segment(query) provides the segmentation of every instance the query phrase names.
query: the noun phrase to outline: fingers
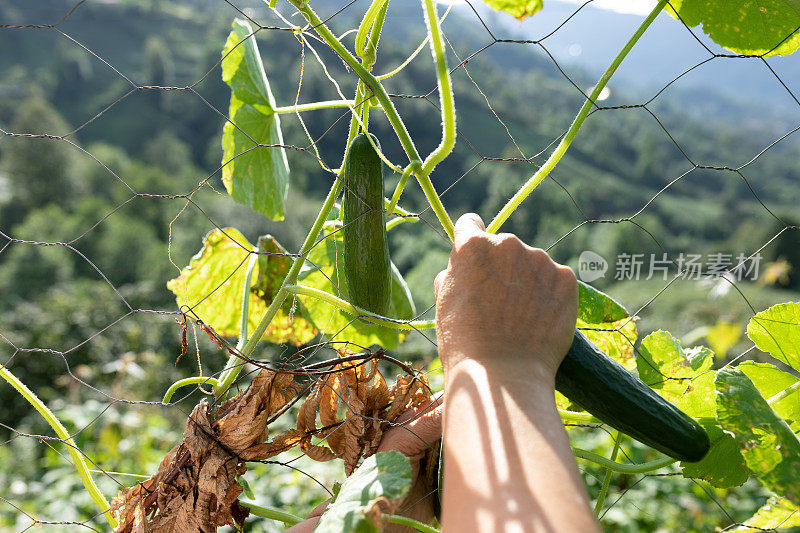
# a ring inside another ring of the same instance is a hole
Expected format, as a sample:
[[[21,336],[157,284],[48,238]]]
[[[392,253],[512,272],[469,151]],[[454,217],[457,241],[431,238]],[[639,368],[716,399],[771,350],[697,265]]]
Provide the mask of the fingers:
[[[434,442],[442,437],[442,417],[444,410],[442,399],[439,397],[426,406],[404,413],[397,421],[398,425],[394,426],[386,432],[377,451],[385,451],[396,450],[410,458],[427,451]]]
[[[481,234],[485,232],[485,226],[480,216],[474,213],[468,213],[461,216],[457,221],[454,228],[454,247],[457,249],[461,247],[469,238]]]

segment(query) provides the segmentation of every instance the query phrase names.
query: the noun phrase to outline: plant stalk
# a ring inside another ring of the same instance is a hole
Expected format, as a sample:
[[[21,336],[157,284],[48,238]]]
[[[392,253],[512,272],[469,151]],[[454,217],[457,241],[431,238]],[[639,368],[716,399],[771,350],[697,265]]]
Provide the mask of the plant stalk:
[[[0,376],[20,393],[39,413],[47,422],[66,446],[85,488],[112,528],[116,528],[118,523],[110,511],[110,505],[97,486],[91,476],[85,459],[67,430],[56,416],[30,389],[3,365],[0,365]]]
[[[373,93],[380,103],[402,146],[410,161],[422,160],[404,124],[386,91],[377,79],[360,64],[356,57],[351,54],[338,40],[317,15],[307,2],[302,0],[289,0],[307,20],[326,44],[352,69]],[[416,175],[425,195],[446,232],[452,240],[453,224],[430,181],[428,177],[421,174]]]
[[[502,225],[517,208],[549,174],[564,155],[580,129],[596,100],[622,62],[667,3],[667,0],[659,0],[657,4],[630,38],[603,74],[584,103],[567,132],[551,155],[539,169],[514,195],[489,224],[485,231],[496,233]]]
[[[800,390],[800,380],[792,385],[780,392],[769,398],[767,401],[768,404],[772,405],[776,403],[797,391]]]
[[[575,456],[595,463],[605,467],[615,472],[630,474],[640,474],[655,471],[678,462],[678,460],[671,457],[666,457],[657,460],[639,464],[624,464],[613,461],[594,453],[578,448],[573,448],[573,452]]]
[[[383,326],[394,329],[402,330],[435,329],[435,320],[401,321],[375,314],[352,304],[323,290],[301,285],[286,285],[285,289],[292,294],[312,297],[325,302],[340,310],[360,319]]]
[[[612,470],[607,467],[605,473],[600,492],[598,496],[594,510],[595,515],[599,516],[601,510],[602,510],[611,480]],[[614,446],[611,455],[610,460],[615,462],[617,456],[619,451],[622,436],[621,432],[617,431],[614,438]]]
[[[330,101],[324,101],[278,107],[274,108],[273,112],[277,114],[285,114],[310,111],[322,109],[348,107],[354,106],[354,102],[350,100],[332,100]]]

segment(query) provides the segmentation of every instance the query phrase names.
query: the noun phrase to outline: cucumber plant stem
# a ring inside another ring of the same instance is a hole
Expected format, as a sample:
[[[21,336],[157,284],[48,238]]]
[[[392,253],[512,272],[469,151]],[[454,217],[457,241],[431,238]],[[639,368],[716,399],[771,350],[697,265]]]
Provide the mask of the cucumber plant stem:
[[[607,467],[605,473],[600,492],[598,496],[594,510],[595,515],[599,516],[601,510],[602,510],[607,492],[611,481],[612,470]],[[614,440],[614,446],[611,455],[610,460],[615,461],[619,451],[622,436],[621,432],[617,431],[616,430]]]
[[[91,476],[85,459],[67,430],[53,412],[21,381],[7,368],[0,364],[0,376],[20,393],[39,413],[47,422],[66,446],[85,488],[112,528],[116,528],[118,523],[110,511],[110,505],[97,486]]]
[[[258,260],[258,244],[256,244],[251,251],[243,283],[242,292],[242,299],[240,319],[240,332],[236,347],[236,350],[241,350],[248,336],[249,318],[249,309],[251,282],[253,272]]]
[[[331,100],[329,101],[323,101],[301,104],[278,107],[274,108],[273,112],[277,114],[286,114],[332,108],[350,107],[354,105],[354,102],[349,100]]]
[[[294,515],[275,508],[260,506],[254,503],[239,500],[239,503],[250,510],[253,515],[282,522],[287,526],[291,526],[303,521],[303,519]]]
[[[171,385],[162,398],[162,404],[169,404],[172,397],[177,390],[185,386],[199,384],[209,384],[213,387],[217,385],[219,381],[215,378],[210,376],[195,376],[193,377],[186,378],[175,382]]]
[[[768,404],[772,405],[785,398],[795,392],[800,390],[800,380],[782,391],[774,395],[767,400]]]
[[[397,515],[388,515],[389,522],[395,524],[402,525],[413,528],[423,533],[441,533],[439,529],[433,527],[405,516]]]
[[[573,452],[575,456],[595,463],[605,467],[613,471],[628,474],[636,474],[652,472],[675,463],[679,461],[671,457],[666,457],[645,463],[637,464],[623,464],[613,461],[594,453],[578,448],[573,448]]]
[[[361,65],[357,59],[344,47],[326,26],[306,1],[302,0],[289,0],[307,20],[327,45],[352,69],[373,93],[380,103],[402,146],[410,161],[422,160],[404,124],[386,91],[377,79]],[[453,234],[453,223],[441,202],[429,178],[420,172],[417,178],[430,205],[445,230],[452,240]]]
[[[312,297],[325,302],[347,313],[363,320],[394,329],[403,330],[426,329],[431,329],[435,328],[435,322],[431,320],[401,321],[375,314],[351,304],[345,300],[335,296],[323,290],[301,285],[286,285],[285,289],[292,294]]]
[[[298,255],[294,260],[280,287],[252,335],[245,343],[241,336],[235,352],[228,358],[225,369],[214,387],[214,393],[217,398],[222,397],[232,385],[241,370],[241,361],[249,358],[269,325],[282,305],[289,293],[285,287],[296,283],[298,275],[305,262],[306,256],[314,245],[335,202],[342,188],[341,172],[344,168],[341,164],[340,170],[304,242]],[[377,46],[386,10],[384,9],[378,13],[378,17],[370,33],[371,45]],[[354,109],[344,153],[358,132],[359,115]],[[366,87],[362,77],[357,85],[355,105],[366,96]],[[323,25],[327,34],[344,52],[349,53]],[[352,56],[353,61],[367,76],[371,76],[368,70],[358,63]],[[321,21],[316,18],[318,24],[322,25]],[[294,0],[289,0],[298,7]]]
[[[580,129],[599,95],[624,59],[666,4],[668,0],[660,0],[630,38],[600,78],[564,136],[554,151],[539,169],[514,195],[489,224],[486,230],[491,233],[496,233],[502,225],[524,200],[548,175],[564,155]]]
[[[295,258],[290,269],[261,320],[248,340],[237,355],[231,355],[226,364],[226,369],[221,376],[218,384],[214,389],[216,397],[220,398],[230,387],[241,369],[240,360],[246,360],[252,353],[289,293],[285,287],[294,283],[305,261],[306,256],[315,243],[341,189],[342,183],[341,177],[337,176],[310,231],[301,247],[299,255]]]
[[[423,6],[428,27],[432,54],[435,64],[440,100],[440,106],[442,110],[442,138],[439,145],[423,162],[421,173],[427,179],[435,166],[451,153],[455,144],[456,132],[456,126],[455,107],[450,76],[446,61],[438,18],[433,0],[423,0]]]

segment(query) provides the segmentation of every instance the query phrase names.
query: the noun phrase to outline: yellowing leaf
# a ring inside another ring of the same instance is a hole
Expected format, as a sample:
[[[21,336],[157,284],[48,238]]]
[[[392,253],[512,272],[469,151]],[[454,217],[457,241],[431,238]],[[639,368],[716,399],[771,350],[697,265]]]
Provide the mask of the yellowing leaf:
[[[739,364],[737,368],[746,374],[751,380],[764,398],[769,399],[794,385],[800,380],[787,372],[782,371],[773,365],[748,361]],[[795,433],[800,433],[800,389],[770,404],[773,410],[787,422]]]
[[[795,527],[800,527],[800,507],[785,498],[781,498],[773,495],[756,513],[741,526],[734,530],[738,532],[751,531],[749,532],[764,531],[782,530]]]
[[[521,21],[539,11],[543,6],[542,0],[483,0],[487,5],[492,8],[499,11],[503,11],[510,14]]]
[[[689,391],[693,380],[711,368],[713,361],[713,354],[708,348],[702,347],[683,349],[679,341],[667,332],[659,330],[647,336],[641,343],[637,360],[637,369],[642,380],[665,398],[673,403]]]
[[[242,292],[249,255],[253,247],[239,231],[233,228],[215,229],[205,237],[203,248],[181,272],[180,276],[168,282],[167,287],[176,295],[178,307],[187,307],[221,336],[238,336],[241,316]],[[251,293],[249,309],[248,330],[252,332],[264,314],[271,298],[263,289],[270,284],[265,280],[282,280],[290,265],[289,258],[280,254],[286,253],[272,237],[266,236],[264,250],[277,255],[261,255],[251,279]],[[275,343],[289,342],[298,345],[308,342],[316,333],[314,327],[297,311],[292,322],[288,319],[293,300],[289,299],[275,317],[265,332],[263,339]]]
[[[627,370],[632,371],[636,366],[633,348],[637,338],[637,331],[635,323],[635,317],[630,317],[627,311],[617,302],[609,296],[587,284],[579,281],[579,312],[576,326],[587,336],[591,342],[608,355],[624,366]]]

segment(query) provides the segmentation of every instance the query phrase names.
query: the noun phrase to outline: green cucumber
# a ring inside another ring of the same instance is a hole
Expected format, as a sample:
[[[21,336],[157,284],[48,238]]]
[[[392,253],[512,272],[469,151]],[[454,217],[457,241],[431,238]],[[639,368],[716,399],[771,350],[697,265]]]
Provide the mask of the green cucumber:
[[[556,390],[606,424],[676,459],[692,462],[700,461],[709,451],[710,443],[706,432],[697,422],[659,395],[638,378],[596,347],[580,332],[580,331],[575,330],[574,340],[556,375]]]
[[[343,172],[344,193],[341,207],[343,216],[344,269],[350,303],[376,314],[386,316],[390,309],[392,280],[386,229],[386,216],[384,208],[384,190],[383,164],[370,140],[379,148],[378,140],[372,135],[358,134],[349,145],[345,158]]]

